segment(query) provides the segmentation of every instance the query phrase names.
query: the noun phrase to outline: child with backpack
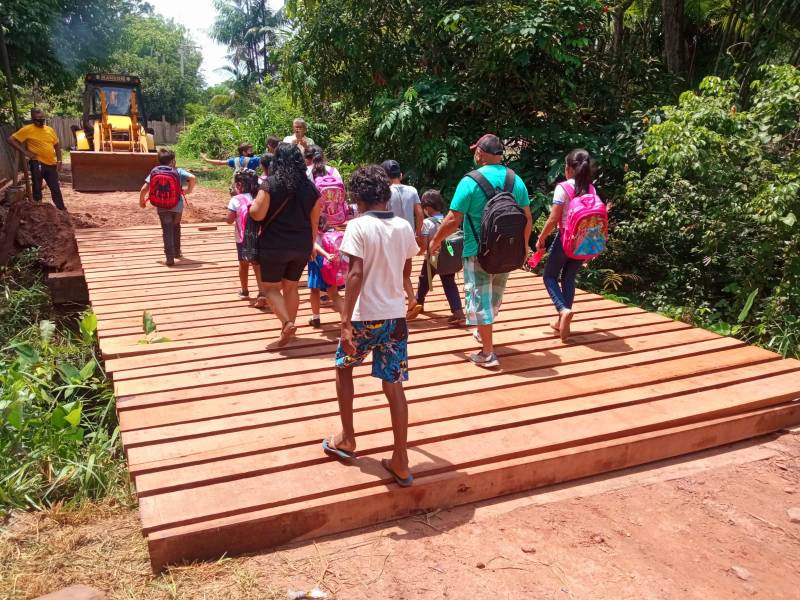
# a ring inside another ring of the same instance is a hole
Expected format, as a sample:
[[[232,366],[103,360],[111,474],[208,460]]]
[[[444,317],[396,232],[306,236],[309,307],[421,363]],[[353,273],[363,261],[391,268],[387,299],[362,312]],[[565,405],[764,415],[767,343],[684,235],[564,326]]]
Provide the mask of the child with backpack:
[[[194,175],[183,169],[176,168],[174,152],[160,147],[158,151],[158,159],[159,165],[152,169],[141,189],[139,203],[141,208],[145,208],[148,201],[155,207],[161,224],[163,240],[167,266],[173,266],[176,258],[182,258],[180,236],[181,232],[180,223],[185,202],[185,196],[192,193],[197,182]]]
[[[448,323],[452,326],[461,326],[465,323],[465,319],[458,287],[455,281],[455,273],[463,269],[463,236],[460,231],[456,233],[460,243],[450,243],[452,255],[448,254],[451,250],[445,250],[435,257],[428,255],[421,268],[416,296],[417,303],[407,314],[407,319],[414,320],[424,309],[424,302],[432,284],[432,277],[438,274],[452,314],[448,319]],[[423,249],[427,249],[428,244],[438,230],[443,220],[443,201],[440,192],[436,190],[428,190],[422,194],[421,203],[422,208],[427,218],[422,223],[421,236],[423,243]],[[445,258],[452,256],[451,265],[446,265]],[[450,238],[456,239],[456,234]]]
[[[585,149],[574,149],[565,157],[565,181],[556,185],[550,216],[538,238],[536,247],[538,252],[543,251],[548,235],[558,226],[558,232],[550,247],[543,275],[543,282],[559,315],[550,327],[565,341],[569,338],[572,318],[576,276],[583,263],[598,255],[605,249],[608,229],[607,208],[597,195],[592,183],[592,158]]]
[[[348,219],[350,213],[347,201],[344,183],[338,170],[326,164],[322,149],[318,146],[312,146],[305,151],[308,176],[320,192],[320,213],[326,217],[328,226],[333,227],[344,225]]]
[[[343,300],[338,291],[339,285],[343,285],[347,270],[345,262],[339,251],[343,236],[342,232],[329,228],[325,217],[322,213],[319,220],[318,233],[314,246],[316,256],[308,264],[308,278],[307,285],[310,291],[310,300],[312,316],[308,324],[314,328],[321,328],[320,316],[321,310],[321,291],[326,290],[335,311],[341,314],[343,307]]]
[[[243,253],[244,233],[249,215],[249,210],[255,196],[258,192],[259,187],[258,178],[255,171],[247,169],[236,170],[234,177],[234,186],[236,195],[232,196],[227,207],[228,213],[226,220],[227,224],[234,224],[234,230],[237,250],[239,275],[241,287],[237,294],[240,299],[249,299],[248,274],[251,262],[246,259]],[[260,268],[257,262],[252,262],[252,266],[255,278],[260,290]],[[261,309],[266,303],[266,298],[259,292],[255,306]]]

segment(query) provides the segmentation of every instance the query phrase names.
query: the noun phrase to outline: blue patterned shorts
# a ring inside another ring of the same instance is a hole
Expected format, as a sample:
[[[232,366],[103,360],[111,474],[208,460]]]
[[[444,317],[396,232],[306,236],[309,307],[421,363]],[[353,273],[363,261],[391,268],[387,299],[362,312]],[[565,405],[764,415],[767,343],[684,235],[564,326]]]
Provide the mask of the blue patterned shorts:
[[[336,352],[336,368],[347,368],[361,365],[371,350],[372,352],[372,376],[391,383],[395,383],[408,380],[408,355],[407,350],[408,330],[405,318],[384,320],[353,322],[353,341],[356,347],[354,355],[349,355],[345,352],[340,342]]]

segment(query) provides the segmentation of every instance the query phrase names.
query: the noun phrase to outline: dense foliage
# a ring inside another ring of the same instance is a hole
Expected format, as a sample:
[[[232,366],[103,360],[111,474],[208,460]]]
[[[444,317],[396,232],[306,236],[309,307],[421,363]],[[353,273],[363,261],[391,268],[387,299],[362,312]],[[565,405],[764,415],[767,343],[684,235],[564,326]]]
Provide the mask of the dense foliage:
[[[683,92],[677,106],[665,106],[663,117],[651,123],[645,135],[643,153],[649,165],[645,171],[630,172],[626,179],[626,197],[616,210],[618,223],[611,238],[611,251],[602,262],[615,271],[636,273],[642,281],[630,291],[657,309],[680,313],[727,334],[738,334],[786,354],[800,354],[800,120],[800,70],[789,66],[764,68],[763,79],[752,84],[750,105],[741,103],[742,90],[736,81],[709,77],[700,86],[699,92]]]
[[[237,146],[245,141],[253,144],[257,153],[263,152],[266,147],[266,139],[273,134],[281,138],[292,133],[292,120],[299,115],[297,108],[286,93],[279,88],[266,89],[258,85],[252,93],[254,97],[249,106],[249,111],[246,116],[239,116],[236,111],[210,112],[198,117],[193,125],[181,133],[177,148],[179,153],[184,156],[197,156],[201,153],[208,153],[211,157],[224,158],[235,155]],[[318,143],[327,145],[326,127],[315,122],[310,122],[308,135]]]
[[[150,6],[137,0],[115,0],[100,2],[96,0],[46,0],[39,2],[20,2],[16,1],[0,3],[0,21],[6,24],[10,63],[22,116],[34,105],[44,107],[49,113],[66,116],[79,116],[82,110],[83,77],[85,73],[99,70],[139,75],[142,79],[147,117],[175,122],[183,118],[185,105],[198,99],[204,84],[199,72],[202,57],[184,28],[153,12]],[[5,79],[0,73],[0,122],[11,122],[12,118]]]
[[[127,18],[114,52],[109,58],[107,66],[111,71],[138,75],[141,79],[146,114],[149,119],[163,119],[174,123],[183,118],[185,105],[197,99],[204,84],[199,71],[202,60],[200,52],[193,44],[185,28],[159,16],[145,16],[135,15]]]
[[[96,358],[94,351],[96,319],[90,311],[78,319],[58,319],[53,316],[34,252],[19,255],[11,267],[0,270],[0,278],[3,282],[0,297],[0,330],[4,345],[0,349],[0,497],[0,513],[11,508],[39,508],[64,501],[70,502],[99,497],[124,490],[124,471],[121,460],[112,390]]]

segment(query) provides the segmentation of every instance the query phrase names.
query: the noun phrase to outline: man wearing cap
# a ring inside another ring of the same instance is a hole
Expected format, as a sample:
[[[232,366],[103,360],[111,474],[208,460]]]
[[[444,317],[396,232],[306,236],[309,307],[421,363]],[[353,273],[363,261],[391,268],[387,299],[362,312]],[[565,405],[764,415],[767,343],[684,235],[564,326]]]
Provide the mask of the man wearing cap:
[[[509,273],[489,274],[482,269],[477,259],[479,241],[475,237],[472,227],[464,227],[464,281],[467,324],[478,328],[472,333],[482,346],[482,350],[469,356],[470,362],[485,368],[498,367],[499,363],[493,347],[493,324],[497,317]],[[488,198],[472,178],[466,175],[458,184],[447,215],[430,243],[430,252],[437,253],[444,239],[462,226],[465,216],[470,219],[478,231]],[[500,139],[494,134],[486,134],[470,147],[479,171],[495,189],[503,189],[507,168],[502,164],[504,147]],[[516,175],[512,193],[518,205],[524,209],[527,221],[524,239],[529,239],[532,227],[529,196],[525,185],[520,177]]]
[[[417,244],[421,246],[421,232],[424,216],[417,188],[402,183],[403,174],[399,163],[395,160],[386,160],[381,165],[385,171],[390,181],[391,196],[388,207],[396,216],[401,217],[408,222],[415,233]],[[411,279],[410,269],[404,276],[404,289],[407,296],[408,306],[407,319],[415,319],[421,312],[421,306],[418,306],[416,300]]]
[[[34,107],[31,111],[31,124],[25,125],[7,139],[8,143],[29,160],[29,166],[31,174],[33,199],[37,202],[42,202],[43,181],[49,187],[53,203],[59,210],[66,210],[60,188],[58,174],[62,167],[62,155],[58,137],[53,129],[45,124],[46,117],[44,111]]]

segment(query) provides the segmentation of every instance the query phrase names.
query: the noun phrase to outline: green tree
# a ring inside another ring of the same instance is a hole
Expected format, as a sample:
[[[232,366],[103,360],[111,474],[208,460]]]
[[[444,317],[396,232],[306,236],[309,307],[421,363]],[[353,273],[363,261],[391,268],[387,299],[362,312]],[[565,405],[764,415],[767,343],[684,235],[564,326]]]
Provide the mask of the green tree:
[[[158,119],[163,117],[172,122],[176,122],[183,118],[185,105],[197,101],[204,86],[202,77],[199,71],[202,57],[184,28],[171,20],[158,16],[144,16],[134,15],[125,19],[125,26],[115,52],[110,59],[110,68],[125,73],[137,75],[141,78],[147,118]]]
[[[649,167],[627,175],[627,194],[614,212],[619,222],[610,237],[610,252],[600,262],[618,271],[636,273],[642,284],[634,289],[649,304],[665,311],[676,304],[701,323],[715,323],[723,333],[740,333],[786,354],[800,354],[800,236],[798,232],[800,209],[800,70],[789,65],[763,68],[763,79],[752,84],[752,99],[745,105],[739,82],[712,77],[704,79],[698,92],[684,91],[677,105],[665,108],[663,118],[650,122],[642,150]]]
[[[149,8],[137,0],[3,0],[0,4],[0,23],[4,28],[14,82],[21,90],[30,89],[34,86],[45,96],[69,92],[75,88],[76,80],[87,71],[105,66],[110,54],[116,46],[129,14],[138,14]],[[6,108],[8,101],[4,76],[0,75],[3,84],[0,88],[0,99]]]
[[[271,58],[271,53],[278,45],[281,37],[280,29],[285,23],[282,11],[274,11],[270,9],[268,0],[215,0],[214,4],[217,11],[215,22],[211,30],[211,36],[219,42],[228,46],[230,53],[229,57],[237,73],[241,72],[248,82],[262,83],[266,77],[276,74],[276,68]]]

